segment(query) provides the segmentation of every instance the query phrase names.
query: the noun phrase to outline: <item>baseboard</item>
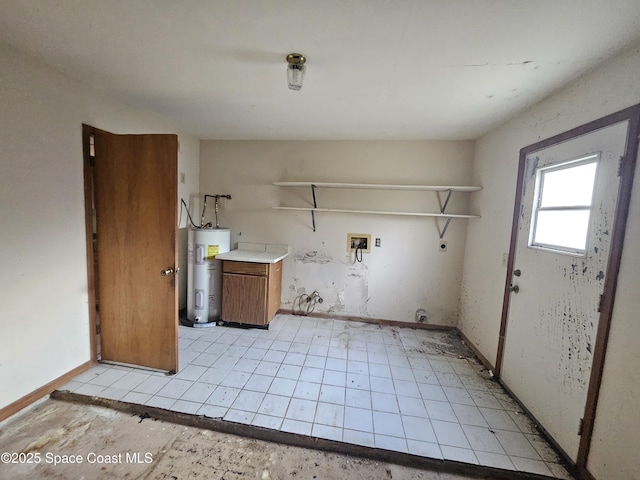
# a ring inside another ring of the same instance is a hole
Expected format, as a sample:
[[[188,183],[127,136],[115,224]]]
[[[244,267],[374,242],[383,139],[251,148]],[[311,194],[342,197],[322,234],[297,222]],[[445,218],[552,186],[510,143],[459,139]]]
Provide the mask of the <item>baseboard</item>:
[[[83,372],[88,370],[95,363],[92,361],[88,361],[39,388],[1,409],[0,410],[0,421],[2,421],[18,412],[44,396],[49,394],[72,379],[74,377]]]
[[[483,355],[477,348],[464,334],[460,329],[456,328],[457,331],[463,341],[469,349],[473,351],[473,352],[487,370],[494,372],[494,367],[491,362],[489,362],[487,358],[483,356]]]
[[[432,330],[456,330],[464,342],[473,352],[478,358],[485,368],[492,371],[494,370],[494,366],[476,347],[464,334],[461,330],[456,327],[450,326],[398,321],[393,320],[372,318],[368,317],[348,316],[338,315],[331,313],[312,312],[308,314],[303,314],[297,313],[292,310],[279,309],[277,313],[328,319],[334,319],[383,325],[388,326],[395,326],[404,328],[408,328]]]
[[[409,328],[433,330],[456,330],[456,327],[443,325],[427,324],[412,322],[406,322],[393,320],[364,317],[339,315],[332,313],[313,312],[306,314],[302,314],[289,310],[279,309],[277,313],[293,315],[304,317],[309,317],[329,319],[334,319],[346,321],[350,321],[391,326],[395,326],[403,328]]]

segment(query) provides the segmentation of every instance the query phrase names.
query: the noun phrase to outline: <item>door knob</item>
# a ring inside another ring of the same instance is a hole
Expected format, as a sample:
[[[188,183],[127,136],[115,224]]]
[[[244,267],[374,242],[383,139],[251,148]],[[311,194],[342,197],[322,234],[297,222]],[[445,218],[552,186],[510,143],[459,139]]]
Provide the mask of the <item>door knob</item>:
[[[519,286],[517,285],[513,285],[509,287],[509,292],[518,293],[519,291]]]
[[[161,275],[163,276],[167,276],[172,274],[173,272],[174,274],[174,269],[170,267],[169,268],[161,270]]]
[[[517,276],[517,277],[521,276],[521,271],[520,269],[516,269],[515,271],[514,269],[513,275]]]

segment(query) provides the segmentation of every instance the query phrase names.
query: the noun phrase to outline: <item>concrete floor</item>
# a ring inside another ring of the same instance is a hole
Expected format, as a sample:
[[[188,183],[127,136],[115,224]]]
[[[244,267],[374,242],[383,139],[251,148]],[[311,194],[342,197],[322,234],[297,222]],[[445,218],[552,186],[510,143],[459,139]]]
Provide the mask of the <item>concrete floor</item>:
[[[291,478],[312,479],[417,479],[462,480],[476,478],[497,478],[486,472],[469,475],[439,471],[443,469],[415,468],[348,455],[279,444],[160,420],[152,416],[97,406],[51,399],[47,399],[0,424],[0,478],[23,479],[193,479],[258,479],[262,480]],[[14,453],[16,463],[8,463],[4,452]],[[525,475],[513,478],[538,478]]]

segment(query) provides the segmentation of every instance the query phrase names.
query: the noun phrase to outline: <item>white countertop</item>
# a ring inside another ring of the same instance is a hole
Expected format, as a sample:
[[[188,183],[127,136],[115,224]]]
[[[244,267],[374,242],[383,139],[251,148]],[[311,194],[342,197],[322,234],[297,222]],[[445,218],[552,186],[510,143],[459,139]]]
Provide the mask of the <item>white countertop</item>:
[[[216,255],[216,259],[221,260],[257,263],[277,263],[289,255],[289,247],[285,245],[263,244],[239,242],[237,249],[224,253]]]

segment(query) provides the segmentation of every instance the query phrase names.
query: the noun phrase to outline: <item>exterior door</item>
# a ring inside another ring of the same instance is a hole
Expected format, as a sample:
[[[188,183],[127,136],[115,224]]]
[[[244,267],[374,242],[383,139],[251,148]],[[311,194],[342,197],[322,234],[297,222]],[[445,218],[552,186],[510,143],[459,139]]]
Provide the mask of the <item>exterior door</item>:
[[[177,135],[116,135],[102,131],[95,131],[94,192],[96,215],[97,247],[97,279],[100,315],[101,360],[176,372],[178,365],[178,303],[175,270],[177,262]]]
[[[601,295],[604,289],[620,181],[619,172],[620,160],[625,154],[629,121],[622,121],[575,138],[557,143],[527,155],[523,174],[521,204],[510,266],[513,266],[505,336],[500,373],[503,382],[520,400],[542,426],[573,461],[577,459],[580,441],[579,430],[585,410],[598,328]],[[591,184],[589,178],[592,173],[594,180]]]

